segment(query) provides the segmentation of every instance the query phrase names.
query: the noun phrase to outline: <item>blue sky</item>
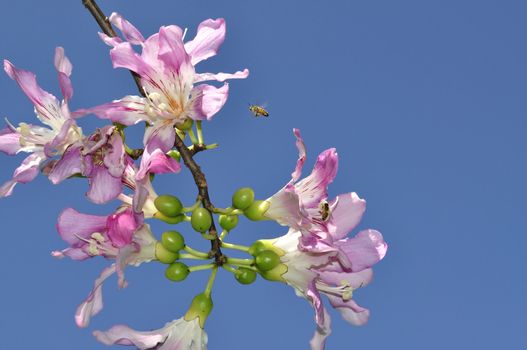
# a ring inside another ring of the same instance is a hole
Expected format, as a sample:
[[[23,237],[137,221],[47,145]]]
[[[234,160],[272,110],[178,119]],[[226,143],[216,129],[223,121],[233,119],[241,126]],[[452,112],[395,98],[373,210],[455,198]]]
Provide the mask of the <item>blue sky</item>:
[[[229,72],[248,67],[252,75],[246,80],[232,82],[228,104],[205,129],[206,140],[220,143],[220,148],[196,157],[207,175],[214,204],[227,207],[237,187],[252,186],[260,199],[270,196],[286,183],[298,157],[291,128],[301,129],[308,148],[308,169],[322,150],[336,146],[340,159],[339,174],[330,188],[331,196],[354,191],[369,202],[361,227],[380,229],[390,246],[386,259],[376,266],[374,283],[354,293],[357,301],[372,311],[370,322],[364,328],[351,327],[333,311],[333,332],[326,349],[445,349],[512,349],[523,345],[527,311],[525,265],[527,193],[526,136],[527,49],[525,43],[527,3],[520,1],[256,1],[106,1],[100,3],[105,12],[118,11],[149,36],[165,23],[188,27],[192,36],[198,23],[207,18],[225,17],[228,35],[219,55],[198,66],[199,71]],[[105,287],[105,308],[86,330],[77,329],[72,318],[76,307],[87,295],[97,274],[108,263],[100,258],[81,263],[51,259],[49,252],[66,246],[55,231],[55,219],[66,206],[94,214],[110,213],[116,205],[97,206],[85,200],[86,182],[76,179],[54,187],[42,176],[31,184],[19,186],[12,197],[0,201],[3,253],[0,257],[0,333],[3,348],[83,349],[106,349],[91,336],[91,331],[122,323],[144,330],[157,328],[183,314],[190,300],[206,283],[207,273],[196,273],[180,285],[165,280],[163,266],[155,263],[128,270],[129,288],[119,291],[113,279]],[[97,38],[98,27],[78,0],[47,2],[16,1],[0,17],[0,56],[35,73],[45,90],[59,93],[52,59],[55,46],[63,46],[74,65],[73,80],[74,87],[73,108],[92,106],[136,92],[127,71],[112,69],[107,47]],[[214,292],[215,308],[207,324],[210,349],[306,349],[314,328],[312,309],[288,287],[259,279],[253,286],[239,286],[227,272],[221,271]],[[14,83],[5,75],[0,78],[0,114],[14,123],[34,120],[32,106]],[[231,241],[249,244],[258,238],[279,236],[286,231],[274,223],[243,223],[232,234]],[[157,193],[174,193],[189,203],[196,193],[188,171],[178,175],[158,177]],[[22,158],[1,155],[0,181],[6,181]],[[251,117],[246,103],[266,103],[271,116],[265,120]],[[81,122],[86,133],[102,123],[93,117]],[[182,229],[198,247],[205,249],[207,244],[191,237],[195,235],[188,225]],[[152,225],[158,235],[169,226],[156,223]],[[139,143],[141,130],[131,132]]]

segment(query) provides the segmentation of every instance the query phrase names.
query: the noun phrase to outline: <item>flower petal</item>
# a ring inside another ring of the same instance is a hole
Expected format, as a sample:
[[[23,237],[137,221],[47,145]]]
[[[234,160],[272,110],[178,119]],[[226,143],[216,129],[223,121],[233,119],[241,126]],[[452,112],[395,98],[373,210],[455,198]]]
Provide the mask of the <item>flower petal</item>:
[[[318,207],[321,201],[327,199],[327,187],[333,180],[336,175],[338,166],[338,157],[335,149],[333,148],[323,152],[318,156],[317,161],[311,174],[307,177],[303,179],[295,185],[298,194],[303,205],[309,208]]]
[[[343,238],[359,224],[366,208],[366,201],[362,199],[354,192],[346,194],[343,194],[337,197],[329,206],[333,208],[331,214],[330,219],[327,226],[330,233],[335,240],[338,240]]]
[[[164,64],[166,69],[172,72],[179,72],[181,65],[190,61],[185,49],[182,38],[183,36],[183,31],[178,27],[174,25],[169,26],[162,26],[159,31],[159,46],[158,57]],[[169,73],[166,70],[165,73]]]
[[[79,109],[71,114],[75,117],[90,113],[92,113],[102,119],[107,119],[128,126],[136,124],[142,121],[148,120],[148,117],[145,112],[146,99],[138,96],[129,95],[109,103],[86,109]]]
[[[126,40],[132,44],[139,45],[145,41],[144,37],[142,35],[138,29],[125,19],[119,14],[114,12],[109,16],[109,21],[119,29],[123,35]]]
[[[5,128],[0,131],[0,151],[8,155],[14,155],[22,148],[20,144],[20,136],[17,132],[13,132],[10,128]]]
[[[163,152],[168,152],[174,146],[175,134],[174,126],[171,122],[161,121],[146,129],[144,136],[144,142],[145,148],[152,150],[159,149]]]
[[[149,68],[144,62],[140,55],[135,51],[129,42],[122,42],[117,44],[110,50],[110,54],[112,62],[114,68],[125,68],[135,72],[141,76],[146,74],[149,72]]]
[[[291,174],[292,178],[292,182],[296,182],[299,178],[301,174],[303,167],[304,164],[306,160],[306,148],[303,139],[301,135],[300,130],[295,128],[293,132],[296,138],[296,145],[299,152],[299,156],[297,162],[296,167],[293,173]]]
[[[79,247],[86,244],[82,239],[88,239],[94,233],[100,233],[106,231],[107,216],[100,216],[85,214],[79,212],[72,208],[67,208],[59,216],[56,227],[62,239],[68,243],[71,247]]]
[[[150,155],[149,147],[147,147],[144,152],[141,161],[140,169],[137,175],[137,180],[141,181],[147,174],[152,173],[156,174],[167,173],[176,173],[180,171],[181,167],[180,163],[171,157],[167,155],[158,148],[154,150]]]
[[[276,221],[278,223],[283,226],[288,226],[295,229],[300,230],[302,227],[304,219],[302,208],[300,206],[298,195],[295,193],[294,188],[291,184],[288,184],[278,192],[268,199],[267,200],[270,204],[268,209],[264,215],[266,217]]]
[[[329,313],[325,309],[323,310],[324,314],[324,323],[320,325],[317,323],[317,328],[313,337],[310,342],[311,350],[324,350],[325,346],[326,339],[331,333],[331,319]]]
[[[198,83],[200,82],[213,80],[217,81],[222,82],[228,79],[244,79],[248,77],[249,73],[249,69],[245,69],[242,71],[238,71],[234,73],[225,73],[221,72],[216,74],[212,73],[201,73],[195,74],[194,79],[194,83]]]
[[[148,332],[142,332],[136,331],[124,325],[115,325],[106,332],[94,331],[94,335],[98,341],[106,345],[123,345],[134,346],[141,350],[154,349],[159,344],[163,343],[168,335],[162,332],[164,329]]]
[[[353,271],[356,272],[369,268],[384,258],[388,247],[381,233],[375,230],[370,229],[359,232],[355,237],[335,242],[335,246],[343,253],[340,255],[342,264]]]
[[[332,295],[328,295],[328,298],[332,306],[341,313],[342,317],[348,322],[353,325],[360,326],[366,324],[369,318],[370,313],[369,310],[360,306],[352,299],[345,301],[338,297]]]
[[[104,157],[104,164],[107,168],[109,172],[113,177],[120,178],[123,174],[125,167],[125,151],[123,141],[121,136],[117,133],[113,133],[109,139],[108,143],[111,147]]]
[[[103,204],[116,198],[121,193],[122,189],[121,179],[111,175],[106,167],[102,166],[94,166],[89,176],[89,181],[90,187],[87,196],[91,201],[97,204]]]
[[[64,55],[64,49],[61,47],[57,47],[55,51],[54,63],[58,74],[58,78],[61,91],[66,101],[70,99],[73,95],[73,91],[72,84],[70,78],[69,78],[72,72],[72,65],[68,58]]]
[[[104,269],[100,275],[95,281],[93,290],[90,293],[85,301],[78,306],[75,316],[75,320],[78,327],[84,328],[88,326],[92,317],[101,311],[103,307],[102,292],[102,286],[105,280],[109,277],[116,272],[116,267],[114,263],[111,266]]]
[[[37,84],[36,77],[33,73],[24,70],[18,69],[8,60],[4,60],[4,69],[10,78],[16,81],[20,87],[34,105],[40,120],[47,125],[59,129],[63,122],[63,118],[60,113],[60,106],[55,96],[45,91]]]
[[[57,161],[49,173],[48,177],[53,184],[58,184],[64,180],[75,174],[82,173],[84,172],[84,168],[82,160],[81,151],[81,147],[69,147],[63,155],[61,159]]]
[[[197,33],[194,39],[184,44],[186,50],[191,58],[192,66],[204,60],[217,54],[218,49],[224,41],[226,29],[225,21],[222,17],[216,20],[208,19],[202,22],[198,27]]]
[[[107,234],[111,241],[114,247],[121,248],[132,243],[133,236],[138,227],[142,225],[142,221],[141,218],[137,217],[130,208],[125,210],[114,214],[109,216],[107,220],[107,227],[108,231]]]
[[[44,159],[46,159],[44,155],[40,153],[33,153],[24,159],[20,166],[14,171],[12,180],[5,183],[0,187],[0,198],[10,196],[16,184],[21,183],[27,183],[33,180],[38,174],[40,165]]]
[[[205,119],[210,120],[224,105],[228,97],[229,87],[226,82],[222,87],[218,88],[207,84],[201,84],[193,89],[193,93],[197,96],[194,103],[194,109],[195,115],[191,117],[196,120],[201,120]]]

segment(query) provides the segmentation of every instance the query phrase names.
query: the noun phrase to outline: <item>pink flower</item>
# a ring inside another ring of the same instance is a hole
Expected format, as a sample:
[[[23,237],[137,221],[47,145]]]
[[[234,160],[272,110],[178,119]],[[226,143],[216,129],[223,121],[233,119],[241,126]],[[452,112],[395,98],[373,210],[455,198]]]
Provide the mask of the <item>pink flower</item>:
[[[82,131],[71,117],[68,104],[73,94],[70,78],[72,66],[61,47],[56,47],[54,63],[57,70],[59,83],[64,99],[60,103],[56,97],[40,88],[33,73],[16,68],[10,61],[4,59],[4,69],[9,76],[18,83],[20,87],[34,105],[37,118],[46,126],[40,126],[22,123],[17,127],[11,125],[6,129],[0,130],[0,151],[12,155],[22,152],[31,153],[14,172],[12,179],[0,187],[0,197],[10,196],[17,183],[26,183],[31,181],[38,175],[41,165],[50,158],[64,154],[69,147],[82,139]]]
[[[311,174],[298,182],[306,157],[305,146],[299,131],[295,129],[299,158],[291,180],[278,192],[268,199],[269,207],[265,215],[282,225],[291,227],[285,236],[265,242],[281,255],[281,265],[264,275],[268,278],[284,282],[294,287],[298,295],[302,296],[311,302],[316,312],[317,331],[311,342],[312,349],[320,350],[324,348],[325,340],[330,332],[330,319],[322,303],[321,294],[326,295],[333,307],[340,311],[344,319],[355,325],[362,325],[368,320],[369,311],[361,307],[352,300],[353,291],[368,284],[372,277],[371,267],[385,257],[387,246],[380,232],[371,229],[360,231],[355,237],[346,238],[347,234],[358,225],[365,210],[365,201],[355,193],[342,194],[328,202],[327,188],[337,174],[338,158],[335,149],[328,149],[320,154]]]
[[[84,302],[78,307],[76,315],[76,322],[79,327],[87,327],[92,316],[98,313],[102,308],[102,283],[113,274],[117,273],[120,287],[126,287],[126,282],[124,276],[124,268],[128,265],[136,266],[155,259],[155,246],[157,241],[153,236],[148,225],[143,224],[143,216],[133,212],[131,208],[126,208],[108,216],[98,216],[79,213],[70,207],[60,214],[57,224],[57,228],[60,235],[70,246],[62,251],[52,253],[53,256],[60,258],[67,256],[75,260],[84,260],[96,256],[102,256],[116,261],[110,267],[106,268],[96,280],[92,291]]]
[[[95,337],[101,342],[107,345],[123,345],[134,346],[138,349],[143,350],[207,350],[207,334],[200,326],[198,318],[188,321],[182,318],[166,324],[164,328],[148,332],[141,332],[133,330],[126,326],[122,325],[116,325],[106,332],[96,331],[94,333]]]
[[[197,120],[210,119],[223,107],[228,95],[228,83],[219,88],[207,84],[193,85],[208,80],[224,81],[228,79],[247,78],[248,70],[232,74],[222,73],[215,74],[207,73],[196,73],[195,68],[196,64],[216,54],[225,37],[225,21],[221,19],[203,21],[199,26],[196,37],[192,40],[184,43],[184,31],[174,25],[161,27],[159,31],[145,40],[141,33],[129,22],[114,12],[109,19],[121,32],[125,40],[100,34],[105,43],[113,47],[110,53],[114,66],[128,69],[140,75],[142,87],[147,97],[128,96],[116,101],[84,111],[94,113],[100,117],[127,125],[132,125],[144,120],[152,126],[145,133],[144,144],[153,146],[152,150],[159,147],[165,153],[173,147],[175,135],[174,125],[184,122],[188,119]],[[140,55],[134,50],[132,45],[140,46],[142,50]]]
[[[277,239],[262,241],[267,247],[280,255],[281,264],[270,271],[263,273],[267,279],[284,282],[291,286],[295,289],[296,294],[308,300],[315,310],[315,318],[317,325],[317,329],[311,343],[312,350],[320,350],[324,349],[325,340],[330,333],[330,317],[322,302],[321,295],[325,295],[333,307],[339,311],[344,319],[354,325],[362,325],[366,323],[369,317],[369,310],[358,305],[352,298],[354,291],[365,286],[371,281],[373,273],[371,267],[383,258],[386,252],[387,246],[379,232],[374,230],[363,231],[353,238],[340,240],[335,242],[335,252],[329,251],[325,253],[315,252],[299,248],[302,234],[291,228],[287,234]],[[341,249],[355,268],[353,270],[342,266],[336,258],[338,249]]]

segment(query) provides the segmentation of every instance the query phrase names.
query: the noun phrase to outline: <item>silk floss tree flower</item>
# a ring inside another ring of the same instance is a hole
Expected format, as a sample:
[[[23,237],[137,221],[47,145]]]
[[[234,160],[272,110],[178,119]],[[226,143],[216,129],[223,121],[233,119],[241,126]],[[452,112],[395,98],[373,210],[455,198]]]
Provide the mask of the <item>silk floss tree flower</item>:
[[[56,251],[51,254],[58,258],[68,257],[74,260],[85,260],[99,255],[116,262],[104,269],[96,280],[92,291],[84,302],[78,307],[75,318],[78,327],[85,327],[89,324],[91,317],[102,310],[102,286],[105,280],[117,272],[119,287],[124,288],[127,284],[124,277],[124,270],[127,265],[137,266],[143,263],[156,259],[155,249],[157,241],[153,236],[149,226],[143,223],[143,214],[134,212],[131,207],[125,207],[108,216],[99,216],[80,213],[71,208],[64,210],[58,219],[57,228],[60,236],[71,246],[61,251]]]
[[[228,79],[239,79],[248,77],[248,69],[233,74],[223,73],[197,73],[195,69],[196,64],[216,54],[225,37],[225,21],[221,19],[202,21],[194,39],[184,43],[185,31],[174,25],[160,27],[159,32],[145,39],[137,28],[117,13],[113,13],[109,18],[110,22],[120,29],[124,39],[100,34],[102,40],[112,48],[110,52],[113,66],[128,69],[138,74],[145,97],[135,96],[128,96],[116,101],[86,110],[104,118],[126,125],[132,125],[145,120],[150,126],[146,131],[144,139],[145,146],[153,151],[156,147],[166,152],[173,147],[175,136],[174,126],[183,126],[193,121],[210,120],[222,107],[227,99],[229,87],[227,83],[220,87],[202,83],[211,80],[222,82]],[[140,46],[141,50],[140,54],[135,51],[132,45]]]
[[[258,241],[251,249],[258,265],[258,256],[264,252],[272,251],[279,259],[273,268],[262,272],[262,276],[268,279],[287,283],[293,287],[298,295],[307,299],[314,306],[317,329],[311,343],[312,350],[320,350],[324,348],[326,338],[330,333],[330,317],[323,305],[320,295],[325,295],[329,300],[330,304],[339,311],[345,320],[354,325],[364,325],[369,317],[369,311],[356,303],[352,298],[355,290],[368,284],[372,278],[372,266],[386,256],[387,246],[380,232],[371,229],[362,231],[352,238],[346,238],[347,234],[357,226],[365,210],[365,202],[354,193],[340,195],[331,201],[327,202],[327,187],[333,180],[337,172],[338,156],[333,148],[320,153],[312,173],[298,182],[306,157],[305,147],[299,131],[294,129],[300,155],[291,181],[278,192],[267,200],[268,209],[264,215],[290,228],[288,234],[276,239]]]
[[[31,153],[14,172],[12,180],[8,181],[0,187],[0,197],[10,196],[17,183],[26,183],[32,181],[38,174],[43,163],[56,156],[62,156],[70,146],[83,138],[82,131],[77,125],[69,110],[68,103],[74,93],[70,79],[72,64],[64,54],[63,48],[57,47],[55,51],[54,65],[58,73],[58,79],[63,98],[60,102],[55,96],[42,89],[37,83],[35,75],[31,72],[16,68],[10,61],[4,59],[4,69],[10,78],[16,81],[22,90],[34,105],[36,116],[45,126],[34,125],[20,122],[18,128],[8,123],[8,128],[0,130],[0,151],[10,155],[14,155],[21,152]]]

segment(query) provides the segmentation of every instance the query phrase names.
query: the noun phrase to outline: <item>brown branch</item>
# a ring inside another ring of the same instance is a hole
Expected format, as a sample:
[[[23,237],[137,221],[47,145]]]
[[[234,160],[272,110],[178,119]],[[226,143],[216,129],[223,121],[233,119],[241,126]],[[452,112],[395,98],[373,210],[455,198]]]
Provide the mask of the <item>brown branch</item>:
[[[204,149],[194,147],[195,151],[190,151],[176,132],[174,145],[179,152],[184,163],[191,173],[198,188],[199,198],[201,198],[202,204],[213,216],[214,207],[210,200],[207,182],[204,174],[197,163],[193,160],[193,155]],[[82,0],[83,5],[88,9],[99,25],[105,34],[111,37],[115,37],[116,33],[113,29],[108,19],[99,7],[94,0]],[[221,243],[213,219],[212,224],[209,230],[210,235],[215,238],[211,241],[211,247],[210,256],[214,258],[217,265],[221,266],[226,260],[221,251]],[[134,79],[140,94],[145,96],[139,77],[135,72],[130,71]]]

